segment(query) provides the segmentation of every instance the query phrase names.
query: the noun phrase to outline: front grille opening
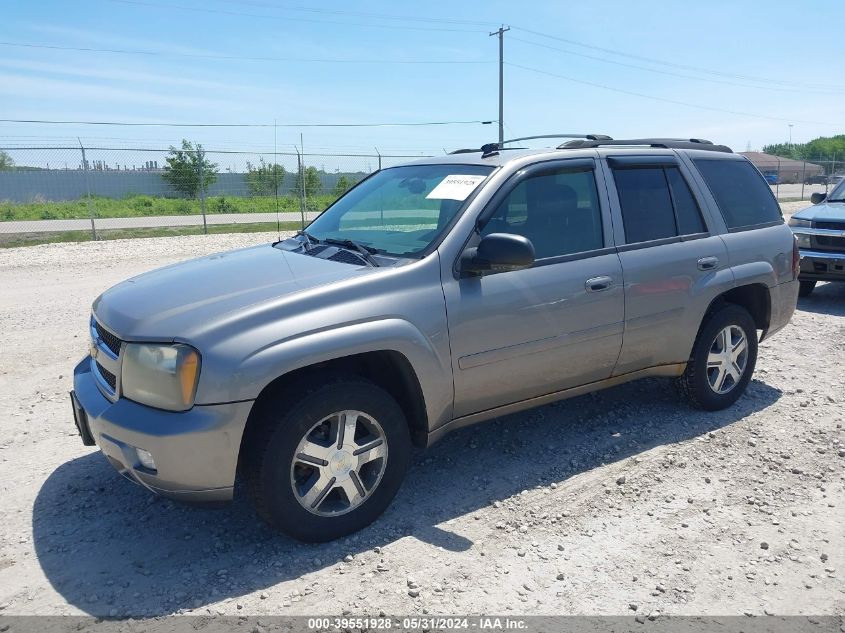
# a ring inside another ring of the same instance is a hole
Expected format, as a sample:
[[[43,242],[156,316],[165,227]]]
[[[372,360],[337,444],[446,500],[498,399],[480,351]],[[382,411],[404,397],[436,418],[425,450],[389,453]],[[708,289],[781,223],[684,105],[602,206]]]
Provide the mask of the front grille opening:
[[[116,376],[112,373],[107,370],[98,362],[96,362],[96,366],[98,371],[102,377],[109,386],[113,392],[116,391]]]
[[[115,355],[119,355],[122,342],[119,338],[114,335],[101,326],[99,322],[95,321],[95,328],[99,337],[109,350]]]
[[[845,251],[845,237],[829,236],[815,235],[816,248],[820,250],[837,252],[841,252]]]
[[[818,221],[818,220],[814,222],[814,227],[819,229],[836,230],[840,230],[845,231],[845,222],[833,221]]]

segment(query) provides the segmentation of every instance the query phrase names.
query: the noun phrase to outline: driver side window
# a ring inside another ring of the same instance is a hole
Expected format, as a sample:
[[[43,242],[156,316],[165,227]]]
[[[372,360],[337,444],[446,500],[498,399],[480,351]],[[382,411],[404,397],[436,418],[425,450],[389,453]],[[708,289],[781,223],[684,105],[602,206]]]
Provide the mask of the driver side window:
[[[576,169],[561,169],[532,176],[521,181],[509,194],[486,223],[481,232],[482,237],[493,233],[507,233],[520,235],[529,239],[534,246],[537,260],[600,249],[604,247],[601,214],[593,169]]]

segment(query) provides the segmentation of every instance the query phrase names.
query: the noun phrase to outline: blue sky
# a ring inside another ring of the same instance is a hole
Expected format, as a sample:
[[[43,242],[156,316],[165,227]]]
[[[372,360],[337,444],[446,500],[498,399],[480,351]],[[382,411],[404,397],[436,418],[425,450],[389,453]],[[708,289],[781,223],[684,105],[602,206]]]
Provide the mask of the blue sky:
[[[829,35],[829,24],[843,24],[845,8],[841,0],[792,2],[685,1],[518,2],[488,1],[364,2],[243,0],[42,0],[7,0],[3,3],[0,42],[45,46],[142,51],[156,54],[125,54],[0,45],[0,118],[165,122],[297,124],[484,120],[497,118],[497,42],[487,33],[501,23],[514,27],[505,35],[505,120],[507,137],[559,132],[601,132],[617,137],[654,135],[704,137],[742,150],[788,139],[790,121],[795,142],[845,131],[845,76],[841,64],[842,45]],[[23,125],[0,123],[0,145],[72,144],[79,135],[86,144],[165,147],[186,137],[219,149],[272,150],[273,128],[216,129]],[[277,128],[277,147],[291,149],[303,132],[306,151],[429,153],[496,140],[496,125],[469,124],[434,127],[335,128]],[[423,64],[418,61],[475,62]],[[317,63],[306,59],[344,60]]]

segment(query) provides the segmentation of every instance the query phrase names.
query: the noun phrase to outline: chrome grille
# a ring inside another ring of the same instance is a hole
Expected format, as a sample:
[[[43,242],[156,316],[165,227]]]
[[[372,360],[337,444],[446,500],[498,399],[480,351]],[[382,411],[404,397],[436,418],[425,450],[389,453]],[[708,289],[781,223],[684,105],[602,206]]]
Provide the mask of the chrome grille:
[[[112,373],[105,369],[100,363],[95,361],[97,369],[103,379],[108,385],[111,388],[112,392],[116,392],[116,376]]]
[[[90,369],[102,394],[114,402],[119,396],[120,369],[121,355],[123,344],[122,339],[109,331],[97,321],[92,314],[89,326],[92,346],[91,346]]]
[[[818,221],[818,220],[814,222],[813,227],[819,229],[834,230],[845,231],[845,221]]]
[[[97,335],[105,345],[115,356],[119,355],[122,342],[120,339],[113,334],[107,331],[100,323],[95,320],[94,324]]]
[[[815,245],[814,245],[818,250],[838,252],[845,252],[845,237],[814,235],[813,238]]]

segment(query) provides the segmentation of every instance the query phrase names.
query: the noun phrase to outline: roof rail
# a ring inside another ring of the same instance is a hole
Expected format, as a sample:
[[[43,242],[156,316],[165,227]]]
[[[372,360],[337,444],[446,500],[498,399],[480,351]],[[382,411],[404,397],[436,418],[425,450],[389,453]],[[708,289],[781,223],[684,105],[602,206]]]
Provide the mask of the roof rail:
[[[528,140],[557,138],[580,139],[585,139],[593,141],[601,141],[612,140],[612,137],[600,134],[589,134],[565,133],[563,134],[535,135],[505,140],[500,143],[488,143],[477,149],[465,148],[454,150],[449,154],[459,154],[481,152],[489,155],[492,151],[512,149],[527,149],[525,148],[505,148],[504,145],[510,143]]]
[[[503,141],[502,144],[506,144],[519,141],[539,139],[561,138],[580,139],[585,139],[593,141],[601,141],[612,140],[612,137],[601,134],[577,134],[563,133],[561,134],[538,135],[515,138]]]
[[[573,140],[560,145],[557,149],[575,149],[594,148],[610,146],[645,146],[657,148],[684,149],[696,149],[729,153],[733,153],[730,147],[722,145],[715,145],[709,140],[693,138],[686,139],[672,138],[641,138],[639,139],[623,139]]]

